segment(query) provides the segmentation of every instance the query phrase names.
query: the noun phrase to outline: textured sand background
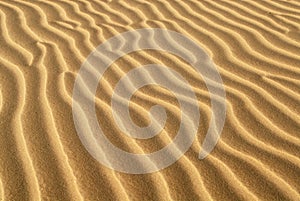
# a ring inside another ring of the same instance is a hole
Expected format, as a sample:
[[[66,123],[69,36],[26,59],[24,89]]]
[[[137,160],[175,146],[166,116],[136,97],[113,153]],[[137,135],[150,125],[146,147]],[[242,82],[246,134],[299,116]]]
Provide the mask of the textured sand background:
[[[300,2],[296,0],[256,1],[219,1],[201,0],[175,1],[171,0],[151,1],[134,0],[124,1],[63,1],[17,1],[0,1],[0,177],[0,200],[219,200],[300,200],[300,14]],[[181,159],[171,166],[156,173],[144,175],[132,175],[116,172],[103,166],[93,159],[82,145],[76,133],[72,117],[72,91],[75,78],[82,63],[93,49],[107,39],[121,32],[145,27],[150,28],[165,28],[179,32],[198,42],[213,59],[220,72],[226,89],[228,110],[225,126],[218,144],[210,155],[201,162],[197,158],[210,121],[210,100],[204,82],[188,63],[170,54],[154,51],[143,51],[129,54],[115,62],[105,74],[104,79],[99,83],[97,108],[98,118],[106,135],[116,146],[134,153],[152,152],[160,149],[169,143],[178,129],[180,108],[173,94],[163,88],[151,86],[145,87],[138,91],[132,99],[131,114],[137,125],[146,126],[149,122],[147,110],[154,104],[162,104],[167,110],[168,118],[163,133],[151,140],[134,140],[122,134],[115,125],[110,108],[110,100],[113,88],[121,77],[130,70],[141,65],[152,63],[162,64],[174,69],[187,79],[195,91],[199,102],[201,116],[198,134],[192,146]]]

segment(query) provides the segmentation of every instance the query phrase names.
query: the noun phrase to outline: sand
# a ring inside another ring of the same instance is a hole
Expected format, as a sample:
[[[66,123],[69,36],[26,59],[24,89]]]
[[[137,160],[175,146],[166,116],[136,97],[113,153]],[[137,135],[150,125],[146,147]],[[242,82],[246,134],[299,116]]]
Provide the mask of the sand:
[[[5,0],[0,2],[0,148],[0,200],[205,200],[300,200],[300,48],[300,2],[295,0],[261,1],[215,1],[205,0],[175,1],[171,0],[151,1],[134,0],[124,1],[65,1],[37,1]],[[121,132],[114,121],[110,105],[113,90],[120,78],[133,69],[143,65],[154,63],[170,67],[178,72],[189,82],[197,97],[201,115],[196,139],[186,153],[175,163],[157,172],[148,174],[126,174],[107,168],[92,157],[81,142],[75,128],[72,113],[72,98],[73,86],[80,67],[90,53],[99,45],[111,37],[123,32],[141,28],[163,28],[178,32],[197,42],[212,59],[221,75],[226,93],[227,114],[223,131],[215,149],[203,160],[199,160],[198,156],[211,119],[211,107],[209,94],[204,81],[191,65],[174,55],[159,51],[149,50],[130,53],[113,63],[99,83],[96,96],[96,109],[98,120],[106,136],[115,146],[132,153],[150,153],[161,149],[171,142],[179,128],[180,120],[180,106],[173,93],[161,87],[150,85],[139,89],[131,99],[130,114],[137,126],[147,126],[150,122],[148,113],[151,106],[159,104],[166,108],[167,118],[163,131],[150,140],[133,139]]]

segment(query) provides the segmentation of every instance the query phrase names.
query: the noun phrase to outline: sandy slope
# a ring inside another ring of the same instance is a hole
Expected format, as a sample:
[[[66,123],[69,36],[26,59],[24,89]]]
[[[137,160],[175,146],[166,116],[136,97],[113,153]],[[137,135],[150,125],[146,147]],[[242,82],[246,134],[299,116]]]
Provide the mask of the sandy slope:
[[[0,148],[0,200],[185,200],[300,200],[300,39],[300,2],[296,0],[260,1],[220,1],[200,0],[178,1],[168,0],[145,2],[141,0],[119,1],[93,1],[80,0],[75,2],[63,0],[55,1],[8,1],[0,1]],[[160,149],[169,143],[178,129],[180,108],[173,94],[162,88],[150,86],[142,88],[132,99],[131,114],[137,125],[146,126],[149,122],[147,111],[153,105],[159,103],[167,109],[168,117],[165,129],[160,135],[150,140],[134,140],[122,134],[115,126],[110,107],[110,98],[117,81],[130,70],[141,65],[152,63],[159,63],[172,68],[186,78],[193,88],[198,98],[201,115],[198,136],[193,145],[180,160],[171,166],[156,173],[144,175],[131,175],[113,171],[103,166],[91,157],[82,145],[76,133],[72,117],[72,89],[76,75],[83,61],[94,48],[107,39],[121,32],[146,27],[154,27],[165,28],[179,32],[198,42],[212,57],[220,72],[226,88],[228,109],[226,123],[220,140],[211,154],[204,161],[199,161],[197,157],[210,119],[210,101],[208,92],[202,79],[186,62],[170,54],[154,51],[143,51],[130,54],[116,61],[106,73],[99,85],[97,96],[97,106],[98,118],[108,138],[117,146],[134,153],[152,152]]]

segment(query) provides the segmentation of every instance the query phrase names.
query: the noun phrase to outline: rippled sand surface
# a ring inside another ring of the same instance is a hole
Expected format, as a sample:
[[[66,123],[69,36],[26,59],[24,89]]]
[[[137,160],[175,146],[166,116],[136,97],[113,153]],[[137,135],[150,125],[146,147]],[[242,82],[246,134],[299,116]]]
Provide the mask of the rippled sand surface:
[[[294,0],[260,1],[200,0],[176,1],[170,0],[152,1],[132,0],[124,1],[68,0],[40,1],[2,0],[0,4],[0,181],[0,200],[205,200],[300,200],[300,29],[300,1]],[[136,175],[117,172],[102,165],[90,155],[81,142],[75,130],[72,113],[72,90],[78,71],[90,52],[107,39],[123,32],[141,28],[163,28],[178,32],[197,42],[213,60],[223,80],[226,93],[227,114],[224,129],[217,145],[207,158],[199,160],[198,155],[211,119],[211,107],[209,93],[201,76],[186,61],[166,52],[147,50],[130,53],[113,63],[99,83],[96,96],[96,108],[98,120],[106,136],[116,146],[131,153],[149,153],[159,150],[171,142],[179,128],[180,120],[180,107],[173,93],[161,87],[150,85],[139,89],[131,99],[130,114],[135,123],[142,127],[150,124],[149,109],[157,103],[167,109],[167,119],[163,131],[153,138],[145,140],[132,139],[120,131],[113,118],[110,104],[114,87],[127,72],[142,65],[154,63],[170,67],[178,72],[189,82],[197,97],[201,115],[197,137],[188,151],[174,164],[155,173]]]

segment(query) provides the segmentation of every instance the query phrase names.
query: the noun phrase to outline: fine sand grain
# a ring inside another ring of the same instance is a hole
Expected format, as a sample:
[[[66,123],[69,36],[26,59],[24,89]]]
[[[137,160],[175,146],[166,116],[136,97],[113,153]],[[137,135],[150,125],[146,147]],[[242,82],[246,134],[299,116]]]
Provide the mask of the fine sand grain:
[[[106,1],[88,0],[69,1],[65,0],[43,1],[1,0],[0,5],[0,195],[0,200],[185,200],[300,200],[300,2],[296,0],[276,0],[272,1],[256,0],[241,1],[221,0],[188,0],[184,1],[166,0],[153,1],[133,0]],[[176,163],[156,173],[135,175],[117,172],[102,165],[90,155],[81,142],[75,130],[72,113],[72,90],[78,71],[90,52],[103,42],[116,34],[141,28],[164,28],[178,32],[197,42],[212,58],[223,80],[226,93],[227,114],[224,129],[217,145],[207,158],[199,160],[198,155],[211,118],[211,107],[209,93],[202,78],[187,62],[176,56],[164,52],[149,50],[130,53],[113,63],[99,83],[96,96],[96,108],[98,120],[107,138],[116,146],[133,153],[149,153],[159,150],[172,141],[179,128],[180,120],[180,107],[174,94],[164,88],[152,85],[143,87],[133,95],[130,106],[131,117],[138,126],[146,126],[150,123],[148,114],[151,106],[159,104],[166,108],[167,119],[163,132],[151,139],[143,140],[133,139],[121,132],[114,121],[110,105],[113,90],[120,78],[132,69],[144,65],[154,63],[170,67],[184,77],[190,84],[198,99],[201,117],[197,137],[188,151]]]

